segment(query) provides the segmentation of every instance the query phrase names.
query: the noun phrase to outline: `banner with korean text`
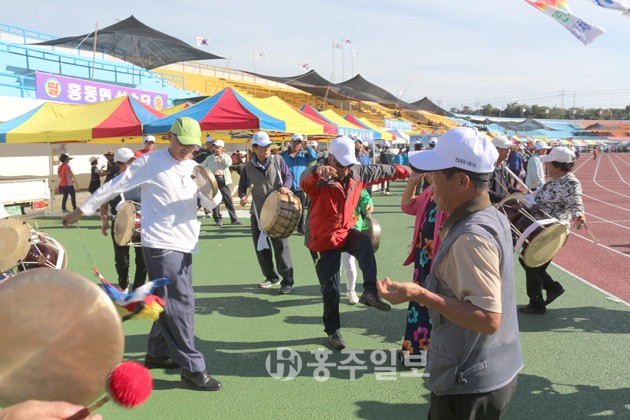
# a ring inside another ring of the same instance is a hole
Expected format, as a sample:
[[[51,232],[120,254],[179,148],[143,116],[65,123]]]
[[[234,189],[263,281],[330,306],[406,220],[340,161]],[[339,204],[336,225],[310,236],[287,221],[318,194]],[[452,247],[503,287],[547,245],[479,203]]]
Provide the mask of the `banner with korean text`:
[[[152,92],[86,80],[38,72],[35,72],[36,90],[36,98],[41,99],[69,103],[86,104],[106,101],[127,95],[132,97],[145,104],[159,110],[168,107],[167,94]]]

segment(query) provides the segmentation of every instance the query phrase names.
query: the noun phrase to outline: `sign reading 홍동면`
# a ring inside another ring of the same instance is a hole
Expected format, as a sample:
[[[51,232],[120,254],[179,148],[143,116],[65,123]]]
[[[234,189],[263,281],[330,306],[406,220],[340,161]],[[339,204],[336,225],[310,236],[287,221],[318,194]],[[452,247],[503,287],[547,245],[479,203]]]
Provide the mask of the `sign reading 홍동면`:
[[[385,129],[411,130],[412,130],[412,123],[408,121],[401,120],[397,120],[385,118],[384,121],[384,125]]]
[[[152,92],[85,80],[38,72],[35,73],[36,89],[36,95],[37,99],[51,100],[69,103],[86,104],[106,101],[125,95],[131,96],[139,101],[156,109],[164,109],[167,105],[167,94]]]

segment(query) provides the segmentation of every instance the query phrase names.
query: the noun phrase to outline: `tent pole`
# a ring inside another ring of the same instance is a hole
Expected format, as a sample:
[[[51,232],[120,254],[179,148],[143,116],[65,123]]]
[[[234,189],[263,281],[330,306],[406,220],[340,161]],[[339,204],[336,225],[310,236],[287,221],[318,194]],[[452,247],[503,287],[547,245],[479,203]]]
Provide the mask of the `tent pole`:
[[[52,215],[54,212],[54,201],[55,191],[54,185],[53,162],[53,147],[52,142],[49,142],[49,180],[50,202],[50,214]]]
[[[94,37],[93,48],[93,52],[92,69],[91,80],[94,81],[95,64],[96,48],[97,42],[98,22],[96,22],[95,26]]]

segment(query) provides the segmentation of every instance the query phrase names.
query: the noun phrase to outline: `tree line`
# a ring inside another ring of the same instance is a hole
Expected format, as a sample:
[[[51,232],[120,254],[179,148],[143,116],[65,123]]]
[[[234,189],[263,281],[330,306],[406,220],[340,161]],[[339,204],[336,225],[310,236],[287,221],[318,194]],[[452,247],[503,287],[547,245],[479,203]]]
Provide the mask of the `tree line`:
[[[630,104],[624,108],[594,108],[574,107],[568,108],[550,107],[538,105],[519,104],[517,101],[506,105],[505,108],[496,107],[490,104],[479,107],[464,106],[459,108],[454,107],[449,110],[454,113],[495,117],[525,118],[540,119],[570,119],[593,120],[626,120],[630,119]]]

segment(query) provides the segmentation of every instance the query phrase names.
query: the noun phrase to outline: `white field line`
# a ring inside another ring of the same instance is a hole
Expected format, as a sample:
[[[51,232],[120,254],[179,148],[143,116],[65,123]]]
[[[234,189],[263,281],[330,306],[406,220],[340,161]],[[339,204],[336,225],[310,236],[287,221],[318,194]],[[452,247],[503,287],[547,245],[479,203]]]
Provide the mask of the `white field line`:
[[[630,255],[624,253],[612,248],[602,244],[600,241],[599,243],[595,244],[595,245],[606,249],[612,252],[628,258],[630,258]],[[590,238],[574,231],[571,231],[571,234],[588,242],[593,243],[593,242]]]
[[[616,302],[621,303],[629,307],[630,307],[630,303],[627,302],[621,298],[612,294],[601,288],[593,284],[579,276],[562,267],[555,263],[551,263],[561,270],[579,280],[585,284],[595,289],[608,296],[609,300]]]

